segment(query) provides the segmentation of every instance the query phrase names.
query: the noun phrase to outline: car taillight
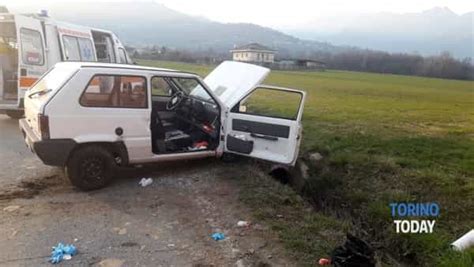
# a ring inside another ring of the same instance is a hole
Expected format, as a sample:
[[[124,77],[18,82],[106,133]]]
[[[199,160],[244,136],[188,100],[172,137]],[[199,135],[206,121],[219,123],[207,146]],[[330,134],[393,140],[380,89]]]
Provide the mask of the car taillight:
[[[39,114],[38,117],[39,130],[41,135],[41,139],[43,140],[48,139],[50,138],[49,127],[49,120],[48,116],[41,114]]]

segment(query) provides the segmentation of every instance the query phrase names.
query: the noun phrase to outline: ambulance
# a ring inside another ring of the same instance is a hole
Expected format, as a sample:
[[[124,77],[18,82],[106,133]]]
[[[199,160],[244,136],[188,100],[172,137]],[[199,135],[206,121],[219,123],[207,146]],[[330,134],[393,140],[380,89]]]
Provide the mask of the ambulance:
[[[133,64],[123,45],[116,35],[110,31],[83,26],[57,21],[49,17],[46,10],[36,14],[12,14],[4,7],[0,7],[0,114],[5,114],[13,118],[19,118],[23,116],[24,102],[25,93],[44,73],[58,62],[67,61],[96,62],[110,63]]]

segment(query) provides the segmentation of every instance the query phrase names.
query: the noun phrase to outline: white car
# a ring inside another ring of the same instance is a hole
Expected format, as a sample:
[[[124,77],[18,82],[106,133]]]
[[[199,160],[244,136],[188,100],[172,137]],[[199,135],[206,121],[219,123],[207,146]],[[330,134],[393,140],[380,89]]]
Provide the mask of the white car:
[[[296,163],[302,132],[301,122],[305,93],[297,90],[270,86],[259,85],[271,71],[264,67],[238,62],[226,61],[221,64],[203,80],[198,75],[175,70],[116,64],[75,62],[58,63],[28,90],[25,97],[25,118],[19,122],[28,147],[47,165],[63,167],[72,184],[84,190],[98,189],[108,184],[112,179],[117,165],[123,166],[137,164],[209,157],[219,157],[226,153],[233,153],[291,166]]]

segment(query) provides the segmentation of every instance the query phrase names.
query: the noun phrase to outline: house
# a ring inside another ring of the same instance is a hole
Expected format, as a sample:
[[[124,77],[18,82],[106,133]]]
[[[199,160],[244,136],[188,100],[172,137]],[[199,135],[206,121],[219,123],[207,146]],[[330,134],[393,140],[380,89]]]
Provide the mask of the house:
[[[267,63],[272,64],[275,60],[275,55],[276,51],[272,49],[257,43],[253,43],[237,47],[229,51],[232,53],[232,57],[234,61],[249,62],[259,64],[263,64]]]
[[[325,62],[320,61],[316,60],[304,59],[283,59],[279,61],[276,67],[276,68],[280,69],[293,70],[318,70],[323,71],[327,68]]]
[[[297,60],[297,65],[308,68],[309,69],[325,69],[326,67],[326,63],[321,61],[304,59],[299,59],[301,60]]]

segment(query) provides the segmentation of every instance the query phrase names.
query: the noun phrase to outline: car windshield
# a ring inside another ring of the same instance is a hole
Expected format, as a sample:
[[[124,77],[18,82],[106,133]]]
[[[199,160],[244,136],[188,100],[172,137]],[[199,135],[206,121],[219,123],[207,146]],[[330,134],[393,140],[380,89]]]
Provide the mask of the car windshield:
[[[62,66],[60,67],[54,67],[49,71],[28,91],[28,95],[34,94],[40,96],[45,94],[37,94],[40,92],[45,92],[50,93],[48,92],[56,91],[60,87],[78,70],[77,67]]]
[[[209,94],[204,88],[196,79],[192,78],[174,78],[173,80],[186,94],[200,99],[206,101],[210,102],[214,102],[212,98]]]

